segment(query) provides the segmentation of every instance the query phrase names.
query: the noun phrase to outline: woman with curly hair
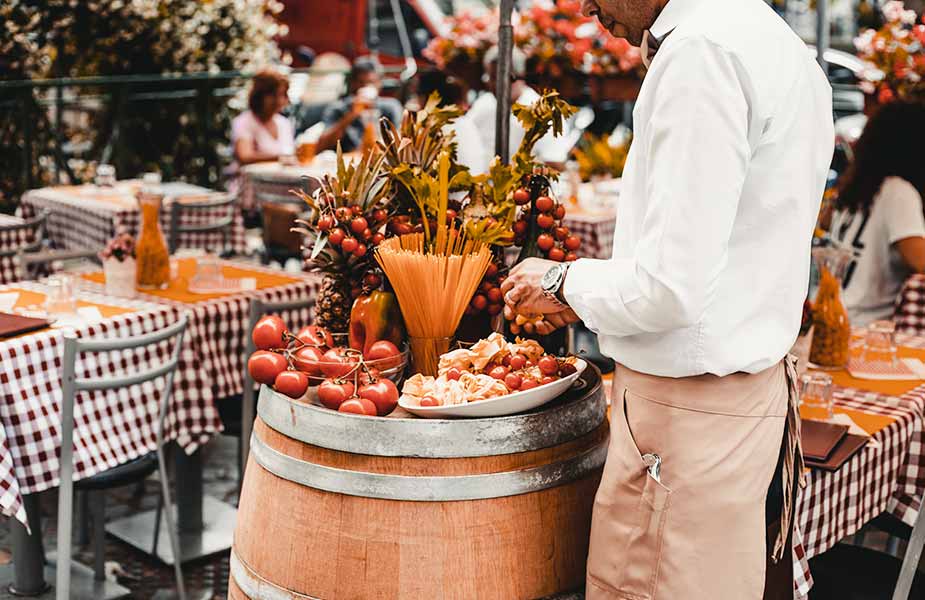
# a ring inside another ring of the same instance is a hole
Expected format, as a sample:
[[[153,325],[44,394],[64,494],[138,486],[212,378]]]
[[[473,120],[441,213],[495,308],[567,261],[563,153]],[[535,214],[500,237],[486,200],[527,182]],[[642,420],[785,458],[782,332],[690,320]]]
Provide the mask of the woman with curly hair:
[[[830,229],[833,238],[855,252],[855,260],[846,274],[844,299],[853,324],[863,326],[875,320],[891,318],[895,301],[903,283],[911,274],[925,272],[925,214],[922,209],[925,192],[925,164],[922,153],[922,141],[925,137],[925,105],[917,103],[895,102],[884,106],[871,118],[857,143],[854,160],[840,184],[839,194]]]
[[[288,105],[289,80],[285,75],[270,69],[260,71],[254,75],[248,97],[248,110],[237,116],[232,123],[231,137],[236,165],[244,165],[256,162],[275,160],[281,155],[294,154],[294,133],[292,125],[280,112]]]

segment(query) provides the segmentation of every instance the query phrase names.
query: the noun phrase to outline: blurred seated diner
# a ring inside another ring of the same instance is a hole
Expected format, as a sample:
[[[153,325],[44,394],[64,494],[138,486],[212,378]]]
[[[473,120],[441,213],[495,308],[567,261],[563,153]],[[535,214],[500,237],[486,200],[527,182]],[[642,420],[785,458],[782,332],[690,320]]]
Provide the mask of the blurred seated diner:
[[[231,138],[235,160],[231,171],[236,175],[240,167],[252,163],[277,160],[281,156],[294,154],[294,130],[289,120],[279,113],[289,105],[288,94],[289,83],[286,76],[273,70],[260,70],[252,80],[248,98],[248,109],[233,120],[231,127]]]

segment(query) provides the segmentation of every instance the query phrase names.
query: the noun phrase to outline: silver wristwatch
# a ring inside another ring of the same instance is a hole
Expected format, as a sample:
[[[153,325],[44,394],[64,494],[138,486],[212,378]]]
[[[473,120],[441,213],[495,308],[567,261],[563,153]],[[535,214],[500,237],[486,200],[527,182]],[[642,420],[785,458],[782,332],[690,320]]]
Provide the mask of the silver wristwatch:
[[[541,281],[541,286],[545,294],[548,298],[557,302],[563,305],[563,307],[567,305],[561,293],[566,274],[570,265],[567,263],[561,263],[553,266],[546,272]]]

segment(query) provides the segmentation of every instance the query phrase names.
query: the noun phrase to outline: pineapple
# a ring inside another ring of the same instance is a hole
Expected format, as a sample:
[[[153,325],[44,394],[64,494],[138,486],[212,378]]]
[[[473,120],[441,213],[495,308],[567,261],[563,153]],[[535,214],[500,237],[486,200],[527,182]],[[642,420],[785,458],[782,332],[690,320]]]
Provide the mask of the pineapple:
[[[335,333],[344,333],[348,332],[349,318],[353,302],[350,286],[344,278],[329,275],[324,278],[314,310],[315,324]]]

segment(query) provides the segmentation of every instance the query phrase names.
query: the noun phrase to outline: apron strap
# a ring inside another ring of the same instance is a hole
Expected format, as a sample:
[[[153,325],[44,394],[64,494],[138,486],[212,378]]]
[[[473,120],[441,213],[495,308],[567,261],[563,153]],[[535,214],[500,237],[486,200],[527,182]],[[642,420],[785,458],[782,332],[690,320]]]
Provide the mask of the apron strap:
[[[793,485],[795,477],[800,489],[806,488],[805,468],[802,450],[801,435],[801,424],[799,412],[799,397],[798,380],[796,368],[796,357],[789,355],[783,359],[788,388],[788,405],[786,426],[784,466],[781,473],[782,477],[783,502],[781,516],[781,527],[772,554],[772,559],[775,563],[783,558],[788,534],[793,524],[794,502]]]

